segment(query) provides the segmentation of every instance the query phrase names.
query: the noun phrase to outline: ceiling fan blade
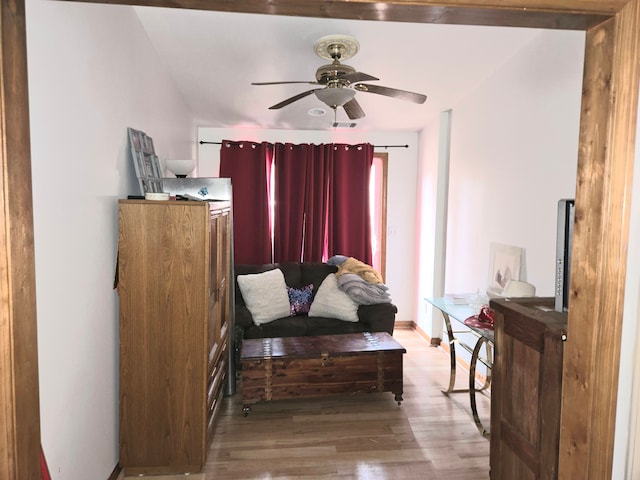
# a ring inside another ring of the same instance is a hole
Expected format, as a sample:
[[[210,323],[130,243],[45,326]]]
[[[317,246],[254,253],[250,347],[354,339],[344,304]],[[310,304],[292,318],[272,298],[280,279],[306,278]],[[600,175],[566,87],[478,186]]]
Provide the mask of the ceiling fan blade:
[[[301,84],[318,85],[318,82],[314,81],[277,81],[275,82],[252,82],[251,85],[270,85],[289,84]]]
[[[379,94],[403,100],[421,104],[426,101],[426,95],[411,92],[382,86],[366,84],[358,84],[353,87],[359,91]]]
[[[290,104],[311,94],[318,89],[312,89],[298,94],[283,101],[268,108],[271,109],[279,109]]]
[[[352,83],[367,81],[375,81],[380,79],[362,72],[353,72],[355,73],[346,74],[338,78],[346,80]]]
[[[365,117],[365,114],[360,105],[354,98],[349,101],[343,105],[343,107],[349,119],[353,120]]]

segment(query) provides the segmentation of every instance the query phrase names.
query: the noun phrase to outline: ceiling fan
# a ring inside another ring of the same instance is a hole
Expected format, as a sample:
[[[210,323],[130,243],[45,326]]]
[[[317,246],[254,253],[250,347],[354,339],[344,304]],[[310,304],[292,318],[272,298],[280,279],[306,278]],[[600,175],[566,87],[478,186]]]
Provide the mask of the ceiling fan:
[[[362,118],[366,115],[355,98],[356,92],[369,92],[420,104],[424,103],[427,97],[422,94],[361,82],[376,81],[380,79],[359,71],[354,68],[339,61],[350,58],[358,52],[360,43],[354,38],[347,35],[329,35],[319,39],[314,45],[314,50],[317,55],[333,62],[317,68],[315,81],[293,81],[255,82],[251,85],[270,85],[299,83],[322,86],[322,88],[316,88],[302,92],[268,108],[271,109],[279,109],[314,93],[317,98],[335,111],[342,106],[350,120]]]

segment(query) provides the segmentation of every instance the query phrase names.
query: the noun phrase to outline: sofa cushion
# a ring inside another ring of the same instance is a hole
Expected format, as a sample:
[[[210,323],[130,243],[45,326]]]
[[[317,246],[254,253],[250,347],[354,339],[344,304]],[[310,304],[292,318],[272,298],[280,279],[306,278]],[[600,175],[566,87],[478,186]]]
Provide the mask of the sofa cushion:
[[[254,322],[258,325],[270,322],[277,319],[288,316],[290,312],[290,305],[283,273],[280,269],[274,269],[262,273],[242,275],[238,275],[237,281],[246,305],[251,313]]]
[[[311,306],[308,315],[310,317],[324,317],[337,319],[350,322],[358,322],[358,305],[345,293],[339,289],[335,273],[330,273],[324,280],[320,286]]]
[[[294,316],[299,314],[308,313],[313,299],[313,283],[299,289],[287,286],[287,290],[290,306],[290,315]]]
[[[316,336],[319,335],[332,335],[339,334],[360,333],[368,330],[367,325],[362,322],[349,322],[340,320],[333,318],[308,317],[306,335]]]
[[[322,283],[329,274],[337,272],[338,268],[334,266],[319,262],[304,262],[299,264],[300,274],[300,279],[301,283],[297,285],[292,283],[286,283],[290,286],[300,286],[310,284],[314,284],[314,292],[317,292]]]
[[[295,337],[307,335],[307,315],[299,315],[294,317],[286,316],[288,317],[275,320],[271,322],[259,325],[252,325],[244,330],[244,338],[250,339],[255,338]]]

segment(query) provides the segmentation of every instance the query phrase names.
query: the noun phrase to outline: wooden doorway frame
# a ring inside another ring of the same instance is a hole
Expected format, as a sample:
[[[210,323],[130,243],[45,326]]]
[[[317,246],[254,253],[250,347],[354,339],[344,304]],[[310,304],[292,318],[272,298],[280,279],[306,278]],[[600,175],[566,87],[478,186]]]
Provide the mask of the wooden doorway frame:
[[[381,159],[382,170],[381,175],[381,183],[380,200],[381,204],[379,241],[380,261],[380,267],[379,272],[384,280],[386,277],[386,259],[387,237],[387,213],[388,169],[388,152],[374,152],[374,158],[378,158]]]
[[[640,0],[442,0],[438,1],[296,0],[230,2],[226,0],[94,0],[94,3],[141,4],[152,6],[298,16],[450,24],[574,29],[587,31],[577,176],[575,237],[571,284],[571,307],[565,355],[559,474],[560,479],[606,479],[611,477],[628,235],[630,195],[634,154],[640,65]],[[0,263],[0,293],[2,300],[0,319],[0,422],[4,427],[0,441],[0,478],[39,479],[39,417],[33,223],[24,0],[1,0],[0,5],[0,123],[2,179],[0,210],[3,222]]]

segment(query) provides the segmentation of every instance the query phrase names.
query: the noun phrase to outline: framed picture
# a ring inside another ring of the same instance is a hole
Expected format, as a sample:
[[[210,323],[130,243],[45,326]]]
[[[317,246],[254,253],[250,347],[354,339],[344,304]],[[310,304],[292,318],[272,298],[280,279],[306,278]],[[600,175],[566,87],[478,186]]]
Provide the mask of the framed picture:
[[[512,246],[495,243],[491,243],[490,248],[490,258],[489,289],[494,291],[501,292],[509,280],[527,280],[523,277],[524,269],[524,249],[519,247]]]
[[[132,128],[128,128],[128,134],[130,149],[135,171],[139,184],[142,195],[148,192],[163,192],[162,177],[158,156],[156,155],[152,138],[148,136],[143,132]]]
[[[140,137],[140,132],[136,131],[132,129],[129,129],[129,135],[130,141],[132,145],[133,150],[137,151],[141,151],[142,149],[142,145]]]
[[[162,193],[163,191],[163,184],[162,180],[158,179],[145,179],[144,182],[145,189],[145,193],[147,192]]]
[[[154,154],[155,153],[153,141],[151,137],[145,135],[145,139],[146,141],[145,143],[146,147],[145,151],[148,153]]]
[[[144,178],[147,176],[146,173],[144,154],[140,151],[136,152],[132,152],[134,159],[134,165],[137,177],[140,178]]]
[[[153,177],[156,178],[160,178],[162,177],[161,173],[160,164],[158,157],[156,155],[152,155],[151,158]]]

